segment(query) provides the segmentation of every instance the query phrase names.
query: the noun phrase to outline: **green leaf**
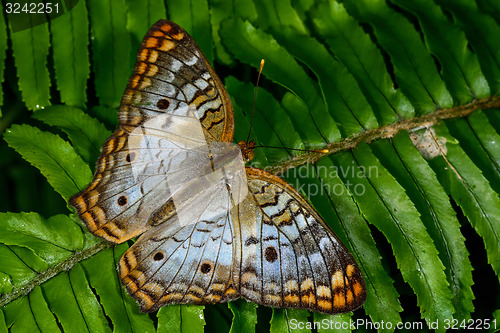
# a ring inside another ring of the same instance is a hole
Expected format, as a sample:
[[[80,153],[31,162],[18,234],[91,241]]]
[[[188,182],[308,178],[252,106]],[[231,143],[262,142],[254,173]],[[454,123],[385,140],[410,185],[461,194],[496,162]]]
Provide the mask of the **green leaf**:
[[[49,332],[50,331],[58,331],[58,327],[53,316],[47,308],[47,305],[40,287],[36,287],[29,296],[25,296],[11,303],[4,308],[6,327],[9,327],[9,331],[32,332],[40,330]]]
[[[83,239],[81,231],[79,227],[66,217],[62,215],[52,217],[48,220],[44,219],[36,213],[0,213],[0,242],[7,245],[14,245],[26,247],[31,250],[46,261],[50,266],[62,260],[71,256],[73,251],[81,249],[83,245]]]
[[[500,194],[500,161],[498,152],[494,146],[496,141],[500,139],[500,136],[490,124],[487,119],[484,113],[478,112],[465,119],[455,119],[447,123],[450,133],[458,140],[461,147],[467,154],[478,168],[480,168],[484,176],[489,182],[493,189]]]
[[[481,145],[491,164],[490,168],[487,163],[483,163],[480,167],[488,168],[488,174],[486,175],[491,185],[497,193],[500,193],[500,183],[497,183],[498,175],[500,172],[500,153],[497,148],[497,144],[499,140],[499,134],[488,119],[486,113],[479,111],[472,114],[467,119],[471,128]]]
[[[87,325],[89,331],[110,332],[112,331],[109,327],[97,300],[96,296],[90,288],[81,265],[78,264],[73,267],[69,273],[70,282],[76,298],[78,302],[79,307]],[[57,307],[53,309],[57,311]]]
[[[461,148],[456,139],[451,136],[445,125],[435,126],[436,133],[433,137],[434,142],[443,142],[439,147],[441,153],[436,158],[432,159],[430,164],[435,171],[441,184],[448,194],[452,196],[456,203],[460,206],[472,225],[485,242],[485,246],[489,262],[498,276],[500,276],[500,257],[496,254],[500,253],[500,225],[497,220],[500,215],[500,199],[498,193],[494,192],[489,183],[480,170],[471,160]]]
[[[16,263],[26,267],[26,270],[31,271],[30,273],[39,272],[43,272],[49,268],[49,264],[41,257],[36,253],[30,249],[22,245],[18,246],[14,246],[10,245],[8,248],[9,254],[13,256],[13,262],[15,261]],[[12,275],[12,270],[6,270],[5,271]],[[21,282],[27,282],[28,280],[25,281],[19,280]],[[22,258],[22,260],[19,259]]]
[[[306,333],[311,332],[310,326],[307,318],[309,314],[308,311],[303,310],[291,309],[273,309],[273,313],[270,324],[271,324],[270,333],[286,333],[291,331],[301,333]]]
[[[366,219],[381,231],[391,244],[398,266],[404,279],[415,291],[422,315],[429,323],[438,320],[451,319],[454,311],[450,300],[452,296],[444,273],[444,267],[439,258],[435,246],[420,219],[420,215],[402,187],[397,183],[393,177],[380,163],[373,154],[368,145],[363,144],[354,150],[352,154],[346,153],[334,156],[334,160],[341,170],[349,170],[354,167],[356,171],[340,173],[345,184],[351,184],[350,188]]]
[[[50,79],[47,67],[47,57],[49,53],[49,32],[46,24],[41,24],[28,29],[15,32],[10,31],[14,58],[19,80],[19,88],[22,94],[22,97],[28,109],[38,109],[50,105]]]
[[[347,70],[345,66],[328,53],[327,49],[315,39],[305,35],[299,34],[293,29],[289,28],[284,28],[274,33],[282,45],[292,54],[299,59],[311,69],[317,77],[325,100],[328,106],[328,110],[331,116],[338,124],[343,137],[358,133],[364,130],[377,127],[377,120],[368,102],[363,96],[362,92],[352,76]]]
[[[231,326],[230,333],[250,333],[255,332],[255,326],[257,323],[257,305],[243,300],[238,300],[229,303],[228,306],[231,310],[233,314],[233,317]]]
[[[46,270],[48,268],[48,264],[38,256],[38,261],[44,263],[46,267],[41,267],[43,264],[36,267],[30,263],[25,263],[26,259],[29,255],[28,253],[35,255],[30,249],[20,247],[16,249],[16,246],[7,246],[3,243],[0,247],[0,254],[2,258],[3,266],[1,270],[3,279],[2,278],[3,290],[2,294],[7,294],[11,292],[14,287],[18,287],[28,283],[34,278],[35,278],[38,271]],[[15,252],[21,252],[19,249],[25,250],[20,255]]]
[[[220,61],[226,64],[230,64],[233,60],[230,53],[221,42],[219,30],[221,22],[229,18],[237,16],[247,20],[254,21],[257,17],[256,7],[252,1],[236,1],[238,2],[227,0],[210,0],[210,15],[212,27],[212,36],[215,46],[217,56]]]
[[[398,117],[407,118],[412,117],[415,111],[408,99],[401,91],[394,89],[394,85],[385,67],[383,58],[376,46],[370,39],[369,35],[364,32],[357,21],[350,17],[342,5],[329,0],[328,4],[320,4],[314,12],[313,22],[318,33],[325,39],[331,50],[347,68],[357,81],[366,98],[371,105],[379,123],[386,124],[394,122]],[[331,24],[332,20],[339,24]]]
[[[373,144],[372,148],[384,165],[404,188],[409,197],[421,214],[421,218],[439,253],[440,258],[446,268],[445,272],[453,295],[453,304],[456,311],[456,316],[461,320],[470,318],[470,313],[474,308],[472,303],[473,297],[471,286],[473,285],[472,274],[473,267],[467,258],[469,254],[465,246],[464,238],[460,231],[460,225],[444,190],[439,184],[438,180],[433,171],[416,149],[406,133],[401,131],[393,138],[392,142],[384,141],[379,141]]]
[[[4,17],[2,15],[0,18],[0,75],[1,77],[0,82],[3,83],[5,78],[4,76],[5,64],[6,51],[8,46],[7,44],[8,38],[7,33],[7,29]],[[0,91],[0,107],[3,103],[3,91]],[[0,3],[0,8],[4,9],[2,3],[1,5]],[[2,116],[2,112],[0,109],[0,119]]]
[[[169,0],[169,19],[182,26],[197,42],[197,43],[203,52],[209,63],[213,64],[213,48],[210,18],[207,14],[209,10],[207,0]]]
[[[315,328],[317,328],[318,333],[339,332],[351,332],[353,325],[352,326],[353,320],[349,313],[334,315],[329,315],[317,313],[314,313],[314,320]]]
[[[96,92],[101,104],[111,107],[116,108],[119,104],[129,76],[131,66],[129,54],[130,54],[130,37],[126,29],[126,8],[124,0],[117,0],[110,2],[95,0],[88,0],[87,3],[90,15],[93,62],[96,76],[94,81]]]
[[[37,325],[40,330],[45,331],[57,331],[58,327],[55,319],[53,315],[49,309],[48,310],[47,304],[43,296],[42,290],[40,287],[36,287],[28,296],[29,302]]]
[[[238,115],[240,121],[235,124],[235,141],[247,140],[248,135],[250,128],[243,125],[243,120],[253,112],[254,120],[262,126],[252,128],[251,137],[257,139],[258,143],[265,142],[267,146],[275,147],[277,148],[262,148],[268,161],[278,161],[297,155],[297,151],[288,151],[284,148],[304,149],[305,148],[301,138],[296,133],[295,127],[289,116],[272,95],[263,89],[259,89],[259,99],[255,106],[255,110],[252,110],[253,106],[253,86],[250,84],[244,84],[238,81],[234,77],[229,77],[226,81],[228,91],[234,98],[236,103],[239,107],[235,113],[241,110],[245,113]],[[265,165],[263,161],[257,158],[252,161],[252,165],[257,166],[258,164]],[[271,115],[267,110],[270,108],[274,111]],[[281,133],[288,133],[288,135],[281,135]]]
[[[335,124],[331,118],[326,112],[326,106],[319,92],[319,88],[317,84],[307,76],[305,72],[287,51],[270,36],[257,29],[248,22],[244,22],[240,20],[230,20],[223,23],[221,31],[228,48],[242,61],[253,66],[257,66],[262,58],[267,60],[266,70],[263,75],[280,84],[288,83],[285,87],[292,91],[308,105],[310,116],[310,120],[317,128],[317,130],[325,140],[330,141],[338,140],[340,134]]]
[[[83,239],[79,227],[63,216],[55,216],[51,218],[46,222],[42,217],[34,213],[0,213],[0,229],[1,231],[0,240],[3,244],[23,246],[31,250],[46,261],[50,266],[59,261],[72,255],[72,251],[81,249],[83,243]]]
[[[257,18],[260,26],[267,30],[269,28],[278,26],[282,28],[288,26],[292,27],[301,34],[306,34],[306,28],[304,23],[289,1],[282,1],[276,2],[256,0],[256,7],[258,11],[258,15]]]
[[[317,129],[316,124],[310,120],[310,116],[308,108],[304,101],[297,96],[291,93],[285,93],[281,102],[282,106],[285,110],[287,114],[289,114],[293,124],[294,124],[297,132],[301,137],[303,142],[308,144],[315,143],[317,144],[313,145],[319,147],[322,145],[322,139],[321,135]]]
[[[498,323],[500,320],[500,310],[499,310],[494,311],[492,318],[493,316],[492,324],[491,324],[489,332],[494,332],[498,331]]]
[[[91,181],[91,176],[90,169],[74,151],[72,147],[58,136],[47,132],[43,132],[36,128],[26,125],[14,125],[5,133],[4,137],[8,144],[18,152],[44,175],[55,190],[66,200],[72,195],[82,190]]]
[[[165,18],[166,10],[165,5],[162,1],[148,0],[139,1],[131,0],[126,0],[128,10],[127,13],[127,29],[130,31],[132,40],[131,41],[131,64],[135,63],[136,59],[136,53],[147,30],[157,21]]]
[[[65,331],[87,332],[90,331],[110,331],[109,326],[103,326],[105,319],[103,316],[101,308],[95,306],[97,301],[85,281],[82,269],[76,266],[68,273],[61,273],[48,281],[43,286],[43,291],[47,298],[48,304],[54,312],[58,320]]]
[[[180,332],[203,332],[205,322],[203,310],[204,306],[186,305],[182,306],[178,305],[172,305],[161,308],[158,314],[158,318],[159,322],[158,327],[158,331],[163,332],[169,332],[173,331]]]
[[[146,315],[139,312],[136,303],[126,292],[120,285],[116,270],[119,257],[124,253],[127,248],[126,243],[115,248],[111,248],[101,252],[81,263],[83,267],[90,283],[99,297],[99,300],[106,314],[110,319],[115,329],[122,332],[154,332],[155,330],[151,319]],[[98,270],[100,274],[92,274]],[[117,300],[123,300],[118,303]]]
[[[83,107],[86,101],[86,86],[90,71],[90,65],[88,47],[88,30],[89,26],[85,2],[79,1],[67,14],[57,18],[51,22],[51,28],[52,38],[55,75],[58,89],[61,95],[61,102],[79,107]]]
[[[176,331],[181,331],[181,306],[177,305],[171,305],[162,308],[158,311],[157,315],[158,319],[158,331],[162,333],[165,332]]]
[[[404,16],[392,10],[383,1],[370,1],[362,0],[346,2],[346,8],[357,18],[372,25],[378,42],[389,55],[394,68],[395,79],[401,90],[408,98],[419,114],[426,114],[438,109],[452,106],[452,99],[442,79],[440,79],[434,62],[417,32]]]
[[[12,286],[11,279],[9,275],[2,272],[0,272],[0,293],[3,294],[8,293],[12,291]]]
[[[497,42],[494,36],[500,33],[500,27],[494,18],[485,13],[480,10],[474,1],[460,0],[456,1],[442,0],[437,0],[437,4],[441,6],[450,13],[453,17],[454,24],[464,31],[468,39],[470,45],[477,54],[482,71],[488,82],[492,94],[498,94],[500,87],[500,51],[497,46]]]
[[[67,134],[77,154],[80,155],[85,162],[92,165],[97,159],[100,153],[100,148],[103,143],[112,133],[105,128],[103,124],[91,117],[80,109],[74,107],[59,105],[55,105],[45,109],[43,112],[38,112],[33,116],[37,119],[42,121],[47,124],[58,127]]]
[[[486,79],[481,71],[477,57],[471,50],[467,48],[468,42],[463,31],[447,19],[441,8],[432,2],[427,0],[408,1],[394,0],[397,4],[413,12],[417,17],[425,35],[425,40],[433,55],[437,57],[441,66],[441,73],[449,91],[452,95],[456,104],[462,104],[470,102],[474,99],[486,97],[490,92]]]

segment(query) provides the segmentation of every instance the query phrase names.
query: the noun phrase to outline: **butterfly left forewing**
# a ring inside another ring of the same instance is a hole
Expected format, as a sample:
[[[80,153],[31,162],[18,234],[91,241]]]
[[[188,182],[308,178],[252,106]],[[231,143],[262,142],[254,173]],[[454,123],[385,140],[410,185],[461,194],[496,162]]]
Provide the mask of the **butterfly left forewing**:
[[[146,121],[129,132],[119,129],[104,144],[93,181],[85,190],[71,198],[70,202],[75,208],[92,233],[109,241],[119,243],[136,236],[147,230],[149,220],[154,212],[166,202],[185,183],[204,172],[200,166],[209,164],[209,150],[199,120],[191,113],[187,112],[183,117],[166,114]]]
[[[93,234],[115,243],[120,243],[138,235],[148,229],[148,221],[156,211],[166,204],[169,199],[174,173],[180,171],[181,176],[175,178],[179,184],[191,175],[196,163],[191,159],[182,157],[180,151],[174,152],[161,146],[162,140],[173,141],[166,136],[175,134],[167,124],[174,122],[177,126],[181,119],[194,114],[202,132],[203,142],[232,141],[234,121],[230,99],[220,80],[215,73],[199,48],[187,32],[174,23],[160,19],[146,34],[138,52],[136,65],[127,86],[119,108],[119,127],[103,145],[92,183],[85,189],[71,198],[69,202]],[[138,133],[147,144],[139,147],[131,143]],[[155,161],[149,160],[147,170],[137,157],[153,156]],[[194,134],[187,130],[183,134],[188,138],[192,138]],[[171,174],[168,185],[164,179],[166,172]],[[195,144],[183,145],[193,150]]]
[[[259,169],[247,168],[247,175],[251,196],[250,201],[254,207],[253,211],[245,210],[239,212],[239,222],[241,226],[241,240],[242,248],[240,289],[241,295],[252,302],[275,307],[285,307],[302,308],[325,313],[340,313],[353,310],[361,306],[367,296],[364,281],[358,266],[346,248],[304,198],[290,185],[279,178]]]
[[[204,130],[207,141],[232,141],[234,124],[234,118],[230,99],[222,83],[191,36],[183,29],[175,23],[165,20],[161,20],[152,26],[145,36],[137,55],[137,62],[124,94],[120,108],[119,116],[121,126],[136,126],[151,118],[164,113],[179,114],[188,106],[194,108]]]
[[[158,199],[166,196],[164,190],[166,186],[161,184],[165,179],[158,173],[149,177],[149,181],[143,182],[138,181],[133,171],[133,165],[144,165],[138,161],[144,149],[130,149],[129,144],[130,134],[122,130],[117,130],[103,145],[101,154],[98,160],[94,179],[84,190],[70,198],[69,202],[76,210],[79,216],[85,223],[90,232],[113,243],[121,243],[147,230],[147,219],[154,210],[156,205],[161,204]]]

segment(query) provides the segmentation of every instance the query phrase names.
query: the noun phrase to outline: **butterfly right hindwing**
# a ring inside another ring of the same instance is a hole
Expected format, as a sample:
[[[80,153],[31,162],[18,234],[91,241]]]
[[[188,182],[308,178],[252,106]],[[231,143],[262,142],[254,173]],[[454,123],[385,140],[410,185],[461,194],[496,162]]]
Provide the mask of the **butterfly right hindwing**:
[[[325,313],[339,313],[353,310],[361,306],[367,296],[363,278],[357,265],[348,251],[314,210],[291,185],[261,169],[247,168],[247,177],[254,211],[251,218],[244,214],[240,214],[242,254],[240,287],[242,296],[253,302],[275,307],[291,307],[302,308]]]

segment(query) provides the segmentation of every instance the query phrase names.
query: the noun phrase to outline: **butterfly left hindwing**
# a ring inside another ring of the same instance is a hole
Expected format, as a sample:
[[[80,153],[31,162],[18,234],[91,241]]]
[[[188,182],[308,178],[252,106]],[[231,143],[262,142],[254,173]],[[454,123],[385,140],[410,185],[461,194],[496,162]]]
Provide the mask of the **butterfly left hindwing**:
[[[174,233],[159,228],[146,233],[124,254],[119,263],[120,278],[130,294],[139,302],[140,307],[142,312],[151,312],[166,304],[179,304],[186,303],[197,304],[223,302],[239,297],[232,283],[234,274],[233,241],[233,232],[228,216],[220,216],[218,220],[201,221],[188,225]]]

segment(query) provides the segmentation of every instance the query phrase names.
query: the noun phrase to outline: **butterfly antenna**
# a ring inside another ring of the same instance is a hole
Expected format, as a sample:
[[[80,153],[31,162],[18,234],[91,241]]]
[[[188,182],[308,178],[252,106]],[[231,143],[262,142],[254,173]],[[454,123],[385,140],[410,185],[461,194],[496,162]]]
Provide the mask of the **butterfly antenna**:
[[[263,58],[260,63],[260,66],[256,83],[254,92],[254,96],[252,112],[251,118],[250,127],[247,138],[246,142],[249,142],[252,129],[254,116],[256,104],[257,93],[261,75],[265,62]]]

